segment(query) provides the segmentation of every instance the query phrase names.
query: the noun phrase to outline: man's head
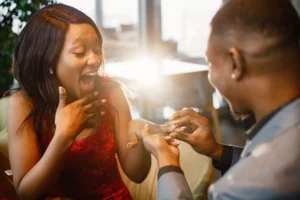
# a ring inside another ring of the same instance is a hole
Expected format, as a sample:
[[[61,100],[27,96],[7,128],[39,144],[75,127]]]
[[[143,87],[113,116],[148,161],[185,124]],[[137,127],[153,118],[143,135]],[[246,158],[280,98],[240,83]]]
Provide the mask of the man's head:
[[[269,92],[280,84],[281,81],[288,85],[293,83],[296,79],[295,73],[300,74],[300,48],[299,44],[300,28],[300,22],[299,17],[289,0],[229,0],[217,13],[214,17],[211,23],[211,33],[208,44],[207,53],[207,59],[211,66],[209,74],[209,78],[211,82],[229,102],[233,111],[237,114],[248,114],[255,111],[255,104]]]

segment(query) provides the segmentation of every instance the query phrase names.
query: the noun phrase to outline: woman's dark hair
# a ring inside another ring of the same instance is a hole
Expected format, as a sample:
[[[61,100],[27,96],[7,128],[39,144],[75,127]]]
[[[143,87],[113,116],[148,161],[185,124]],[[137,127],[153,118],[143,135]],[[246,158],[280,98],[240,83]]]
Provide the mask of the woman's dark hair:
[[[70,24],[89,24],[94,28],[102,47],[103,43],[102,35],[93,21],[84,13],[72,7],[62,4],[54,4],[42,8],[33,15],[21,32],[18,38],[14,56],[14,62],[13,66],[14,76],[18,82],[21,90],[33,101],[33,108],[31,113],[25,120],[24,122],[30,118],[33,120],[34,126],[41,148],[44,149],[45,141],[47,134],[54,123],[55,114],[59,98],[58,90],[59,84],[56,74],[56,67],[64,42],[66,33]],[[54,73],[50,75],[50,67]],[[101,69],[102,73],[104,65],[102,63]]]

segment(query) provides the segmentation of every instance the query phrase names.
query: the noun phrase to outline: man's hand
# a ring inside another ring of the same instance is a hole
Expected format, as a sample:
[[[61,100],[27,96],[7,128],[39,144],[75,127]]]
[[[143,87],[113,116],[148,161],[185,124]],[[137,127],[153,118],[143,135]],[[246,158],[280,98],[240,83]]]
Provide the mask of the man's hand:
[[[176,166],[180,166],[179,161],[179,151],[177,147],[180,144],[172,138],[168,136],[165,137],[157,135],[153,135],[149,133],[149,126],[150,125],[146,124],[141,134],[145,149],[156,157],[159,169],[160,167],[171,165]]]
[[[194,133],[190,134],[179,132],[175,132],[170,134],[170,136],[176,139],[184,141],[190,144],[196,152],[210,157],[214,159],[219,160],[222,154],[223,148],[221,144],[217,143],[214,137],[212,129],[209,123],[208,119],[205,118],[196,113],[193,109],[187,109],[185,110],[177,111],[170,119],[169,123],[174,124],[181,126],[184,125],[190,125]]]

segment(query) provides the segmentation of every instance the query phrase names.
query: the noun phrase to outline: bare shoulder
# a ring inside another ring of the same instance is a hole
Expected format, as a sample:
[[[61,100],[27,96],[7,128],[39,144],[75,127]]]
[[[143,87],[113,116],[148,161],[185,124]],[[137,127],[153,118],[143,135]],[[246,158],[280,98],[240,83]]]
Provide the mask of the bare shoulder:
[[[13,109],[15,107],[21,108],[23,111],[23,108],[30,109],[32,109],[32,103],[28,96],[21,90],[20,90],[16,92],[10,97],[9,104],[10,109]]]
[[[120,97],[124,96],[125,98],[125,93],[121,86],[117,86],[119,87],[115,87],[110,90],[108,94],[112,97]]]
[[[128,105],[128,101],[125,94],[124,89],[123,91],[122,87],[115,87],[111,89],[108,93],[109,96],[111,101],[112,105],[118,107],[125,107],[123,106],[127,107]]]
[[[26,118],[30,113],[32,109],[32,104],[30,100],[23,91],[18,91],[14,93],[9,99],[7,111],[7,125],[9,130],[13,130],[20,126]]]

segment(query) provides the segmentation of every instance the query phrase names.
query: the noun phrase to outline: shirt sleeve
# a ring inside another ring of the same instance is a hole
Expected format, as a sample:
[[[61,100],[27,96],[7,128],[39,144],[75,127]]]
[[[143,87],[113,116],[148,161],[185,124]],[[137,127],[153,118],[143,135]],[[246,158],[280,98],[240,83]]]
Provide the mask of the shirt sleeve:
[[[229,145],[223,145],[223,152],[220,160],[219,161],[215,160],[213,160],[213,165],[216,169],[220,170],[222,175],[233,165],[238,161],[243,150],[243,148]]]
[[[157,195],[157,199],[160,200],[192,200],[193,198],[192,193],[190,189],[186,179],[183,172],[180,167],[174,166],[167,166],[160,168],[158,174]]]

